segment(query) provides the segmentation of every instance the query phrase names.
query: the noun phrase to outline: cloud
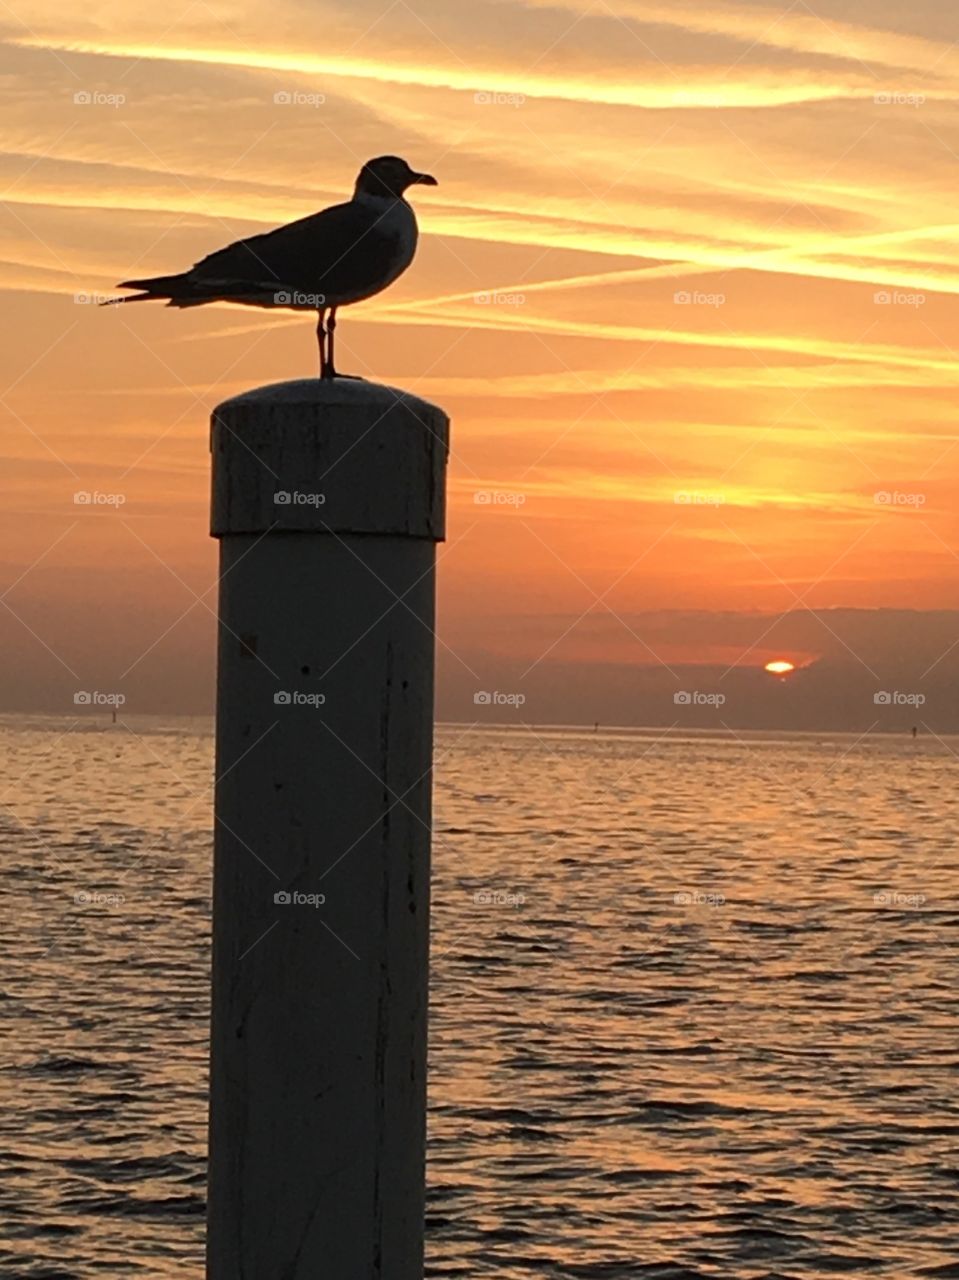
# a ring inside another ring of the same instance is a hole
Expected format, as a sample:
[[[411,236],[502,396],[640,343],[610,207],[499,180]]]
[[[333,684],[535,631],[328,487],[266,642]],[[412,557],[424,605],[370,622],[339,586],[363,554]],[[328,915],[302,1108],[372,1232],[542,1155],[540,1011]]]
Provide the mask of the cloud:
[[[953,41],[936,39],[852,21],[795,3],[784,10],[779,6],[731,4],[725,5],[687,3],[680,7],[639,0],[603,0],[606,11],[643,29],[660,27],[673,28],[691,35],[721,37],[737,47],[728,69],[738,68],[745,57],[756,49],[777,50],[802,56],[802,65],[809,65],[809,54],[830,63],[856,63],[878,80],[880,70],[908,70],[928,76],[933,71],[957,73],[959,65]],[[575,0],[523,0],[532,8],[564,7],[578,14],[588,14],[592,9]],[[723,62],[730,54],[717,40],[713,57]],[[921,6],[914,12],[914,21],[922,22],[923,12]],[[846,6],[858,17],[864,12],[859,6]]]
[[[641,77],[629,73],[629,63],[610,67],[603,77],[569,69],[560,74],[519,62],[515,65],[466,63],[457,58],[427,63],[400,56],[362,57],[351,53],[323,55],[297,50],[238,48],[225,45],[187,46],[170,38],[162,45],[131,41],[51,39],[47,37],[22,36],[13,43],[65,56],[86,55],[131,60],[232,67],[304,78],[314,83],[325,78],[380,82],[470,93],[510,97],[656,109],[760,108],[849,97],[870,98],[874,92],[869,75],[858,71],[839,73],[744,68],[732,82],[724,67],[673,68],[654,58],[647,63]],[[935,95],[951,96],[946,90],[933,89]]]

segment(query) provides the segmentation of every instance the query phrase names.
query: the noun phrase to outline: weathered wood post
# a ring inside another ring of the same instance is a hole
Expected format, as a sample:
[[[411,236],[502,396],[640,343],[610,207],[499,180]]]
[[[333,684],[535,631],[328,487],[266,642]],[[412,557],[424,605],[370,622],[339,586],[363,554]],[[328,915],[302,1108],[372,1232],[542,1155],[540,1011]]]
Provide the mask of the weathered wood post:
[[[443,411],[408,394],[365,381],[296,381],[254,390],[219,405],[212,417],[212,534],[220,540],[210,1144],[207,1276],[211,1280],[422,1280],[433,684],[435,543],[443,538],[448,421]]]

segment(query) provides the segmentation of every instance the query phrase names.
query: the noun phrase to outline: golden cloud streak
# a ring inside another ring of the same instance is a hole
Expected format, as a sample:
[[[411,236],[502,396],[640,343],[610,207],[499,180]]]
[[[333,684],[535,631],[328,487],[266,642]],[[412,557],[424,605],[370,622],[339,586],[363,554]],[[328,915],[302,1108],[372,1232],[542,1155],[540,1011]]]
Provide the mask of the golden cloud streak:
[[[641,24],[664,26],[692,34],[732,38],[751,48],[757,46],[801,54],[811,54],[868,67],[873,62],[884,68],[912,70],[926,75],[945,65],[955,73],[959,68],[955,44],[824,17],[803,6],[761,8],[754,6],[666,5],[640,0],[609,0],[603,5],[611,15]],[[583,15],[594,11],[577,0],[524,0],[530,8],[561,8]]]
[[[427,88],[522,95],[543,100],[560,100],[610,106],[632,106],[650,109],[760,107],[779,106],[841,98],[871,97],[876,90],[866,73],[817,74],[804,70],[740,70],[732,80],[724,67],[685,69],[681,75],[655,61],[643,68],[647,78],[618,82],[613,78],[564,77],[521,68],[414,65],[397,60],[352,57],[348,55],[321,56],[312,54],[201,47],[160,46],[147,43],[52,39],[31,35],[11,39],[12,44],[55,52],[235,67],[313,77],[322,76],[370,80]]]

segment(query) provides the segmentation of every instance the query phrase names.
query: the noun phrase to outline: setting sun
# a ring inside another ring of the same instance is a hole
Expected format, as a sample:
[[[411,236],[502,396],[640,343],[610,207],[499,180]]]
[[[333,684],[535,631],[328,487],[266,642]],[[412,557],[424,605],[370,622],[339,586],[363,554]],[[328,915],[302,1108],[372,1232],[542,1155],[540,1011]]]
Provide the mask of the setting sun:
[[[795,666],[790,662],[783,660],[772,661],[766,664],[764,669],[771,674],[782,675],[788,674],[795,670]]]

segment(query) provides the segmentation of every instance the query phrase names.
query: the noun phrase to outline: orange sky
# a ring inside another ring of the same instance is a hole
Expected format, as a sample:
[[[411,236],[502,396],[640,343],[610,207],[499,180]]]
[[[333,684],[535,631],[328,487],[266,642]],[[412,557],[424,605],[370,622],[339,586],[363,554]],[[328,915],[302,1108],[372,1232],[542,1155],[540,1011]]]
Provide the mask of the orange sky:
[[[316,351],[309,318],[220,306],[182,313],[151,307],[99,310],[88,302],[121,279],[179,270],[220,245],[345,198],[363,159],[388,150],[437,175],[440,187],[413,191],[423,237],[415,266],[389,293],[340,315],[339,364],[438,401],[453,417],[450,540],[441,553],[441,671],[458,690],[544,666],[603,682],[603,670],[826,660],[838,648],[827,610],[878,610],[854,657],[871,670],[907,610],[952,610],[957,576],[956,317],[959,52],[946,10],[928,0],[912,4],[645,3],[641,0],[439,3],[85,5],[15,3],[2,17],[3,122],[0,284],[9,321],[0,353],[6,495],[2,510],[2,636],[9,662],[0,703],[56,706],[45,691],[101,685],[170,709],[209,705],[216,546],[208,539],[208,411],[240,388],[313,372]],[[811,609],[825,621],[781,642],[759,624],[746,637],[717,620]],[[919,618],[902,635],[928,634],[930,662],[951,636]],[[544,693],[538,719],[570,719],[556,693]],[[122,495],[122,505],[76,505],[77,490]],[[475,502],[488,489],[511,495],[504,503]]]

